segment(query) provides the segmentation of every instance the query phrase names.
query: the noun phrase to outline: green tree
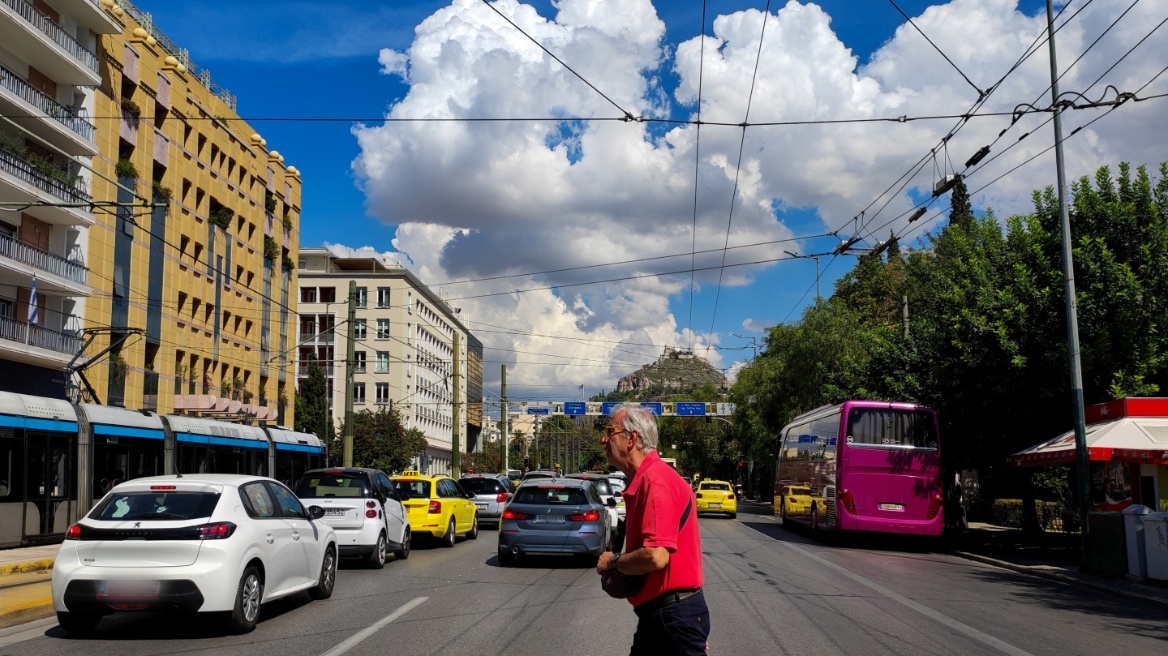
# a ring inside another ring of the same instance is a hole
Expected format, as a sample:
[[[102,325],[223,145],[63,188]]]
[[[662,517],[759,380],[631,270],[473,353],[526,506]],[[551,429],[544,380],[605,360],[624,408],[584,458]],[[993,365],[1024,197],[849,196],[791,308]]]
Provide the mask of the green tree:
[[[308,375],[306,381],[301,384],[299,392],[295,396],[295,430],[316,435],[326,444],[329,462],[340,462],[340,445],[335,442],[337,436],[328,411],[328,389],[324,370],[314,362],[308,364]]]
[[[404,429],[398,410],[381,407],[375,412],[366,409],[354,414],[354,447],[353,462],[354,466],[377,468],[387,472],[397,472],[408,468],[416,456],[424,451],[427,445],[424,435],[419,429]]]

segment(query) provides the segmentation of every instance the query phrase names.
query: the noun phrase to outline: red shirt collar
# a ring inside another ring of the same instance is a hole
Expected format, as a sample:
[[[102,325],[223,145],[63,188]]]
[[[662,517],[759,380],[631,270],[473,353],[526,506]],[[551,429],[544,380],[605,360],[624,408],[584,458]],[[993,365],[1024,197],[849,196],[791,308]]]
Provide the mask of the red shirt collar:
[[[631,492],[635,495],[641,483],[645,476],[644,472],[651,466],[661,462],[658,452],[655,449],[648,452],[629,483],[627,490],[625,494]]]

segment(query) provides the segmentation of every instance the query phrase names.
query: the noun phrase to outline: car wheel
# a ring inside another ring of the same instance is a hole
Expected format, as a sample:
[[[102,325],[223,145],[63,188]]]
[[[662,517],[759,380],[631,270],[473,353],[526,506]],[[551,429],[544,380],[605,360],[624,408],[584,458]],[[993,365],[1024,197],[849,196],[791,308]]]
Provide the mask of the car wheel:
[[[312,598],[316,600],[322,600],[331,597],[335,586],[337,566],[337,561],[334,549],[331,546],[326,549],[322,563],[320,576],[317,585],[309,589],[309,593]]]
[[[102,616],[97,613],[59,612],[57,614],[58,623],[65,632],[71,636],[80,637],[89,635],[100,621]]]
[[[366,563],[367,567],[374,569],[380,569],[384,567],[386,561],[387,553],[386,534],[383,532],[379,534],[377,543],[372,553],[370,554]]]
[[[467,534],[468,539],[472,540],[476,540],[478,536],[479,532],[479,522],[478,518],[477,513],[472,517],[472,526],[471,530]]]
[[[736,519],[737,515],[737,513],[735,512],[732,512],[728,514],[731,519]]]
[[[405,527],[403,540],[401,544],[401,547],[394,552],[395,559],[400,560],[404,560],[408,558],[411,550],[412,533],[410,527]]]
[[[258,620],[263,594],[264,583],[256,566],[248,566],[244,571],[239,584],[235,604],[228,617],[228,628],[232,633],[239,634],[248,633],[254,629]]]
[[[456,539],[455,529],[456,531],[455,519],[451,517],[448,527],[448,529],[442,541],[442,546],[448,548],[454,547]]]
[[[818,514],[818,510],[816,506],[812,506],[810,519],[811,523],[811,532],[813,536],[817,538],[820,537]]]
[[[787,523],[787,513],[785,500],[780,502],[780,517],[785,527]]]
[[[502,567],[512,567],[515,563],[515,554],[508,551],[498,551],[498,558],[499,562]]]

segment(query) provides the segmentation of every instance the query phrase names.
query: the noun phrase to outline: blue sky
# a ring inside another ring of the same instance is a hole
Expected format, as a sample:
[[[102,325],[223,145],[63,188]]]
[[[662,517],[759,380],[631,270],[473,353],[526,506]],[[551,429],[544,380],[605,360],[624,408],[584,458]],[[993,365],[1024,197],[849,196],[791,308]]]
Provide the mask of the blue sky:
[[[620,116],[619,108],[640,117],[694,119],[700,78],[703,121],[742,123],[749,98],[751,122],[960,115],[1021,56],[1045,24],[1044,2],[1004,0],[896,3],[954,62],[950,64],[887,2],[831,0],[812,5],[773,3],[764,23],[761,2],[708,0],[703,51],[698,48],[703,2],[631,0],[491,3],[580,75],[564,70],[481,0],[281,2],[137,0],[162,31],[238,98],[238,112],[303,175],[302,245],[368,250],[402,262],[446,295],[487,347],[487,386],[497,387],[499,364],[507,363],[509,384],[532,398],[576,398],[578,383],[598,392],[669,346],[690,347],[731,372],[766,325],[795,320],[815,296],[815,261],[785,260],[784,252],[822,254],[858,230],[868,247],[894,230],[909,244],[943,219],[944,197],[922,221],[908,227],[902,215],[929,193],[935,175],[958,170],[975,149],[990,142],[1001,156],[969,179],[978,205],[1003,215],[1028,209],[1030,191],[1054,182],[1050,153],[985,186],[1051,143],[1051,129],[1037,116],[972,119],[945,148],[929,155],[956,120],[748,128],[651,123],[515,121],[474,123],[466,119]],[[1062,68],[1087,51],[1061,84],[1082,91],[1167,14],[1162,3],[1143,3],[1088,49],[1124,8],[1091,6],[1059,33]],[[1067,143],[1072,179],[1121,160],[1155,165],[1164,157],[1147,132],[1164,130],[1154,101],[1122,108],[1124,118],[1103,117]],[[1045,47],[1006,79],[981,111],[1009,112],[1020,103],[1048,98],[1049,68]],[[1097,97],[1107,83],[1131,92],[1154,76],[1168,56],[1164,35],[1156,34],[1089,92]],[[855,259],[824,257],[823,295]],[[698,265],[691,304],[690,275],[646,276],[689,268],[695,240]],[[384,118],[452,117],[463,122],[381,123]],[[1102,112],[1069,112],[1067,133]],[[902,189],[895,183],[923,157],[929,159]],[[727,263],[766,262],[718,270],[724,243]],[[1145,94],[1168,90],[1168,79],[1158,79]],[[1036,136],[1011,146],[1028,129]]]

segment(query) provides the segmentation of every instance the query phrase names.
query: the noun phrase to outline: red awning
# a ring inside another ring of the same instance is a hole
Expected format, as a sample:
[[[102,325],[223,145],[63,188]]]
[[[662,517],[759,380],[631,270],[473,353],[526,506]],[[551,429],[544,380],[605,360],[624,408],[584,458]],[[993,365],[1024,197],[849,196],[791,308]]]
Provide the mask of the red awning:
[[[1090,461],[1114,461],[1155,464],[1168,464],[1168,417],[1128,417],[1086,425],[1086,438]],[[1073,430],[1010,456],[1010,462],[1017,466],[1038,466],[1072,464],[1076,461],[1075,435]]]

